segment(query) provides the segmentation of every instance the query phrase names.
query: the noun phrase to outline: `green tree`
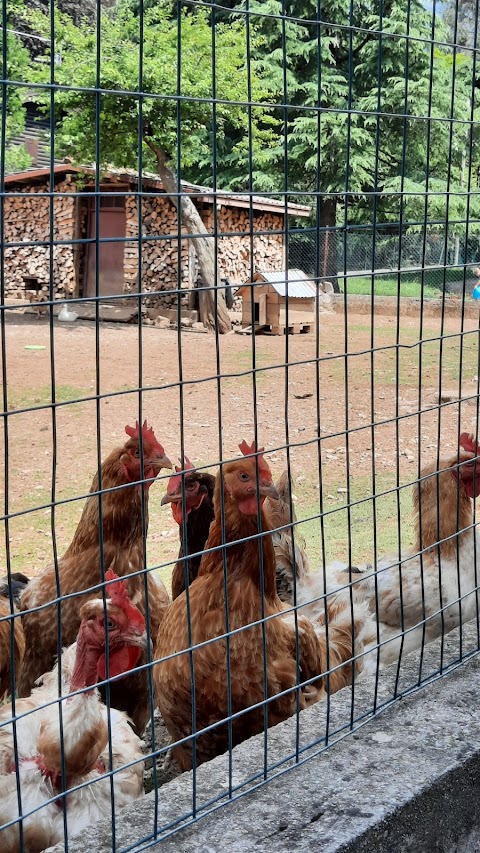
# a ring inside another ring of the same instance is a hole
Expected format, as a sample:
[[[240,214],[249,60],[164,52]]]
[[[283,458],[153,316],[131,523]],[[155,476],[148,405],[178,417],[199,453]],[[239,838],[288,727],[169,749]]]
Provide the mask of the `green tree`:
[[[265,43],[263,72],[279,104],[288,104],[288,109],[279,106],[277,113],[284,121],[277,143],[262,150],[263,188],[287,189],[289,193],[315,192],[319,198],[314,221],[326,230],[319,272],[333,277],[337,274],[336,239],[329,239],[329,229],[340,223],[396,221],[409,210],[403,207],[400,192],[407,179],[420,189],[431,179],[444,186],[461,183],[461,173],[466,176],[476,151],[477,134],[473,134],[471,155],[464,125],[451,125],[449,117],[464,118],[469,114],[473,69],[471,57],[453,57],[451,51],[436,49],[431,57],[432,16],[418,0],[407,4],[400,0],[353,0],[322,0],[320,26],[318,0],[249,0],[252,30],[262,34]],[[435,22],[435,39],[447,40],[447,30],[437,15]],[[228,4],[238,10],[246,8],[246,0]]]
[[[218,141],[224,136],[227,125],[245,133],[249,123],[243,103],[247,98],[246,44],[244,27],[241,22],[225,24],[216,28],[214,42],[207,12],[199,8],[194,16],[182,10],[179,28],[176,16],[171,17],[171,2],[161,0],[145,12],[143,33],[142,74],[140,79],[140,21],[128,3],[121,3],[100,17],[101,57],[97,76],[96,60],[97,40],[95,28],[86,22],[77,27],[69,16],[58,13],[55,18],[55,49],[62,59],[55,70],[56,82],[83,89],[57,92],[56,103],[61,118],[56,139],[56,150],[67,153],[81,163],[97,160],[97,118],[99,130],[100,166],[137,167],[141,145],[144,168],[155,168],[172,200],[178,207],[178,182],[175,169],[178,163],[184,176],[191,171],[198,180],[197,164],[212,158],[212,131]],[[215,259],[211,240],[201,236],[205,229],[196,207],[189,198],[181,197],[180,208],[182,223],[192,236],[203,284],[213,285],[215,278]],[[200,290],[200,315],[207,326],[214,327],[213,295],[210,291]],[[232,326],[220,291],[217,316],[220,330],[225,332]],[[255,75],[251,80],[253,98],[260,99],[265,95]],[[41,31],[47,31],[48,21],[37,14],[34,25]],[[99,96],[88,90],[99,85],[103,91]],[[214,94],[218,98],[215,113],[211,101]],[[42,80],[46,72],[41,68],[39,75]],[[214,65],[216,86],[213,91]],[[143,91],[141,99],[135,92]]]
[[[417,109],[422,110],[424,115],[431,115],[430,132],[403,178],[396,175],[386,180],[384,186],[386,197],[383,214],[386,221],[398,221],[400,214],[405,222],[422,223],[411,226],[411,230],[421,230],[425,227],[444,233],[455,238],[455,263],[459,262],[460,239],[469,226],[471,230],[480,219],[480,198],[475,185],[480,137],[480,111],[476,105],[472,57],[458,52],[455,57],[445,48],[435,48],[430,78],[426,78],[419,87]],[[389,199],[388,192],[398,193],[403,189],[404,197],[393,196]]]
[[[5,119],[5,137],[6,141],[5,158],[5,172],[11,172],[21,170],[28,167],[32,162],[23,144],[15,143],[14,139],[23,132],[25,125],[25,116],[24,99],[25,87],[14,85],[15,82],[23,83],[28,82],[31,67],[29,53],[23,46],[19,38],[14,33],[7,33],[7,56],[6,79],[13,82],[6,87],[5,109],[3,103],[3,89],[0,95],[1,122]]]
[[[272,185],[279,189],[279,175],[289,193],[318,192],[317,224],[328,229],[336,226],[346,192],[350,219],[372,217],[372,194],[381,188],[386,179],[399,173],[402,167],[403,113],[415,107],[417,89],[428,75],[428,52],[421,41],[407,40],[401,35],[427,36],[429,32],[429,15],[417,0],[412,0],[409,14],[404,0],[362,0],[351,5],[343,0],[325,0],[321,5],[321,26],[318,22],[318,0],[250,0],[249,8],[252,14],[252,27],[261,31],[268,48],[265,54],[265,73],[277,90],[277,103],[289,105],[287,110],[281,110],[287,142],[282,134],[268,152]],[[337,276],[336,240],[327,237],[321,271],[326,275]],[[409,160],[420,155],[419,136],[424,137],[424,128],[407,121]],[[408,90],[404,86],[408,62]],[[379,30],[396,36],[379,35]],[[283,12],[289,17],[282,22]]]

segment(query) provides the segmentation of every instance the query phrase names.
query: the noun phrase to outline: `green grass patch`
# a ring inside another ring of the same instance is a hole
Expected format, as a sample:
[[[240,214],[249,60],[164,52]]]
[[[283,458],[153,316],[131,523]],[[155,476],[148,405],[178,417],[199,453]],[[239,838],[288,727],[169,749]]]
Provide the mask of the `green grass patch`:
[[[272,352],[266,351],[262,352],[257,341],[254,360],[252,349],[234,353],[228,353],[222,360],[222,387],[233,387],[239,384],[251,386],[253,373],[254,369],[279,366],[279,369],[284,369],[283,361],[279,364],[279,360]],[[264,382],[272,376],[271,372],[266,370],[261,370],[255,373],[257,385]],[[239,376],[233,375],[239,373],[244,373],[245,375]]]
[[[373,560],[374,526],[374,515],[376,523],[377,556],[398,553],[397,493],[393,492],[374,501],[372,497],[371,477],[361,477],[351,481],[350,503],[364,498],[368,500],[350,508],[350,536],[352,565]],[[338,479],[332,484],[324,483],[324,508],[323,525],[326,560],[327,564],[335,560],[348,561],[349,555],[348,522],[349,516],[346,506],[346,495],[337,493]],[[304,539],[312,571],[322,565],[322,527],[320,518],[313,518],[319,515],[319,491],[307,485],[303,489],[296,487],[298,502],[297,517],[312,520],[299,524],[297,529]],[[408,548],[413,542],[414,537],[411,489],[400,489],[401,524],[401,549]],[[382,474],[376,477],[376,495],[395,487],[395,476]]]
[[[450,268],[445,271],[440,269],[425,271],[423,280],[424,284],[423,291],[424,298],[437,298],[441,296],[444,277],[447,282],[463,282],[463,268]],[[400,272],[400,297],[420,298],[422,294],[422,276],[420,272]],[[398,293],[398,275],[390,273],[376,273],[374,279],[374,295],[396,297]],[[372,289],[372,279],[370,275],[354,277],[347,277],[346,282],[348,295],[371,295]],[[345,279],[339,278],[340,289],[344,292],[345,284]],[[467,269],[467,281],[474,280],[471,271]]]
[[[11,410],[28,408],[33,406],[48,405],[52,403],[52,390],[50,385],[37,388],[30,388],[24,389],[21,393],[9,392],[9,409]],[[69,385],[55,385],[55,403],[71,402],[90,395],[85,389]]]
[[[11,566],[13,571],[23,571],[28,575],[34,575],[53,561],[51,521],[51,510],[47,508],[12,518],[9,525]],[[151,489],[149,505],[150,524],[147,545],[148,566],[152,567],[176,559],[179,546],[178,531],[176,524],[173,534],[162,536],[162,531],[169,531],[173,526],[169,507],[161,507],[161,499],[166,490],[166,483]],[[58,556],[62,556],[72,539],[80,518],[84,506],[85,500],[74,500],[67,503],[60,503],[55,509],[55,528]],[[51,495],[50,487],[36,488],[22,503],[22,509],[29,509],[49,503]],[[69,488],[57,493],[57,500],[65,500],[82,494],[81,488]],[[157,572],[169,589],[171,574],[173,566],[167,566]],[[5,542],[3,537],[0,542],[0,559],[2,566],[6,564]]]
[[[462,350],[459,338],[445,339],[441,348],[438,340],[424,343],[421,349],[417,347],[410,350],[401,350],[399,354],[400,362],[400,385],[417,384],[418,380],[421,357],[422,373],[429,376],[429,384],[437,386],[441,372],[442,386],[458,383],[461,365],[463,381],[470,379],[476,374],[478,358],[477,342],[468,336],[464,340]],[[395,354],[390,352],[390,359],[392,367],[391,372],[387,371],[383,378],[384,384],[395,384],[394,366],[395,362]]]
[[[52,540],[49,509],[39,511],[12,519],[10,523],[11,557],[11,569],[33,575],[53,561]],[[151,490],[149,507],[150,523],[147,544],[148,566],[153,569],[173,560],[171,564],[154,570],[170,590],[172,569],[179,549],[178,528],[173,526],[169,508],[160,506],[165,489],[161,486]],[[324,484],[324,511],[323,522],[325,549],[327,563],[337,560],[348,561],[349,551],[349,516],[346,506],[346,494],[337,492],[337,488],[345,485],[337,476],[333,481],[326,480]],[[352,479],[350,500],[354,502],[364,498],[368,499],[350,509],[350,524],[351,558],[353,564],[372,560],[374,536],[374,505],[370,475]],[[295,485],[295,493],[298,499],[296,511],[300,523],[295,529],[305,540],[307,553],[313,572],[322,565],[322,538],[319,514],[319,492],[312,480]],[[378,498],[375,509],[378,556],[398,553],[397,496],[395,492]],[[55,515],[58,555],[62,555],[72,538],[83,508],[83,500],[57,506]],[[413,543],[413,530],[411,489],[400,489],[402,549],[408,548]],[[380,494],[395,486],[394,474],[379,474],[376,480],[376,493]],[[47,489],[36,494],[37,504],[48,502]],[[0,548],[0,558],[5,565],[5,552],[3,542]],[[62,493],[62,498],[73,496],[73,489],[72,494]]]

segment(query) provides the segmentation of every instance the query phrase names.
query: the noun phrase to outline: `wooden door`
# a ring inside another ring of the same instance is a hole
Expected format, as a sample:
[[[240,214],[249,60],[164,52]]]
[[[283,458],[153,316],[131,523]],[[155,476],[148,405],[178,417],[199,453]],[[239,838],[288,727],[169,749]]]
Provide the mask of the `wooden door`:
[[[124,241],[116,242],[102,242],[98,244],[99,295],[116,295],[124,293]],[[125,238],[126,228],[125,196],[119,194],[118,196],[100,197],[99,202],[99,238]],[[96,264],[97,256],[95,243],[89,243],[87,250],[86,296],[96,296]],[[88,222],[88,238],[96,238],[95,197],[89,201]]]

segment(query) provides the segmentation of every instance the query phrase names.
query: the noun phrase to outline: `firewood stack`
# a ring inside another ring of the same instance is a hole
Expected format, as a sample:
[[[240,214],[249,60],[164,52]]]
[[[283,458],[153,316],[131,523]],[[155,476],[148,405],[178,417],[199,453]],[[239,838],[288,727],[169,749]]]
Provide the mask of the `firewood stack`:
[[[142,200],[142,291],[178,290],[178,268],[180,262],[181,272],[181,288],[186,289],[190,286],[189,269],[189,242],[186,238],[181,240],[179,250],[177,213],[175,207],[163,193],[152,197],[145,196]],[[126,291],[131,292],[137,290],[139,243],[135,242],[126,243],[125,254],[125,269]],[[138,238],[138,215],[136,198],[129,195],[126,199],[127,238]],[[178,303],[176,293],[168,293],[159,298],[146,299],[146,304],[150,307],[161,304],[168,308]],[[165,238],[153,239],[162,235],[169,235]],[[181,301],[186,302],[187,296]]]
[[[253,228],[253,268],[269,271],[283,269],[283,254],[284,236],[282,232],[283,226],[283,216],[275,213],[254,211],[251,223],[249,211],[231,207],[222,207],[217,211],[219,236],[218,243],[218,256],[220,275],[239,285],[248,280],[251,274],[251,250],[250,229]],[[210,211],[204,219],[208,231],[213,232],[213,211]],[[228,236],[221,236],[222,232]]]
[[[164,194],[144,199],[142,204],[143,234],[147,239],[142,242],[142,290],[176,290],[178,286],[178,264],[181,264],[181,287],[185,290],[194,286],[198,274],[194,248],[183,227],[179,254],[177,234],[178,230],[177,211]],[[250,252],[250,218],[248,210],[221,206],[218,212],[217,235],[218,278],[227,278],[233,283],[238,285],[248,280],[251,271]],[[253,218],[254,267],[268,271],[283,268],[283,233],[283,216],[271,213],[259,214],[255,212]],[[130,291],[136,289],[138,266],[138,244],[127,244],[125,262],[127,287]],[[130,196],[127,200],[127,236],[138,236],[138,225],[136,199]],[[146,301],[151,307],[162,303],[166,308],[177,304],[177,294],[166,294]],[[206,233],[214,234],[213,213],[211,209],[202,214]],[[167,239],[150,239],[159,235],[168,235]],[[191,269],[192,262],[196,267]]]
[[[6,296],[16,298],[25,298],[25,278],[36,278],[44,285],[37,295],[44,294],[48,299],[50,272],[50,201],[48,197],[38,197],[38,192],[47,192],[49,188],[47,184],[40,184],[31,187],[23,193],[22,197],[5,195],[5,241],[15,243],[41,241],[45,245],[6,246],[5,250]],[[53,246],[54,298],[62,298],[74,292],[76,283],[73,247],[69,245]],[[61,194],[54,197],[53,212],[53,240],[71,240],[74,233],[74,198]],[[56,186],[55,192],[72,191],[72,186],[65,181]]]
[[[5,242],[30,244],[37,241],[45,245],[5,246],[6,296],[25,299],[25,279],[36,278],[41,285],[38,295],[49,293],[50,267],[50,198],[37,195],[50,189],[47,182],[20,187],[21,197],[5,195]],[[142,234],[142,275],[141,290],[146,291],[176,291],[179,285],[185,293],[182,297],[182,304],[188,304],[188,291],[195,286],[198,275],[198,266],[192,242],[182,227],[182,239],[178,241],[178,217],[176,208],[165,194],[161,192],[143,196],[141,204]],[[252,267],[250,230],[253,225],[253,269],[271,270],[282,269],[284,265],[284,213],[254,211],[252,221],[248,209],[224,205],[217,208],[217,251],[219,280],[226,277],[235,286],[249,280]],[[70,177],[56,184],[53,208],[54,221],[53,238],[67,243],[53,247],[54,298],[64,298],[74,293],[80,295],[86,269],[87,247],[80,244],[69,245],[68,241],[87,236],[86,203],[67,194],[83,188]],[[139,255],[138,226],[139,210],[136,196],[125,195],[126,227],[124,253],[124,289],[127,294],[138,290]],[[145,300],[147,307],[174,307],[177,303],[177,293],[171,292]],[[201,202],[205,233],[214,234],[213,205]]]

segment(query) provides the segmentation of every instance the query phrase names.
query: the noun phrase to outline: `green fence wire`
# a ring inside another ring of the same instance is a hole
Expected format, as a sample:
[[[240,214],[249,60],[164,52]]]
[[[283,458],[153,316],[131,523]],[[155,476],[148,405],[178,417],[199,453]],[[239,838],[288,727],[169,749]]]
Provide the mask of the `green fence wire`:
[[[479,387],[479,314],[474,300],[479,250],[478,1],[363,0],[233,0],[216,3],[187,0],[40,1],[2,0],[0,252],[5,581],[0,587],[0,777],[0,850],[21,851],[63,843],[66,851],[95,818],[111,818],[111,851],[143,850],[329,748],[406,695],[459,666],[480,650],[476,517]],[[196,783],[201,763],[228,752],[226,791],[203,800]],[[164,822],[158,809],[171,777],[187,769],[191,806]],[[153,820],[127,848],[116,835],[147,786]],[[255,734],[263,737],[263,767],[239,780],[234,746]],[[297,722],[280,761],[271,759],[268,727],[292,715]],[[317,739],[305,742],[301,711],[315,699],[322,710]],[[345,683],[350,687],[349,711],[340,722],[331,715],[332,694]],[[357,699],[357,680],[371,674],[370,706]],[[438,666],[423,664],[426,643],[438,644]],[[419,675],[412,680],[403,660],[416,651]],[[455,655],[445,653],[445,636],[455,630]],[[462,631],[467,621],[477,623],[476,643]]]

